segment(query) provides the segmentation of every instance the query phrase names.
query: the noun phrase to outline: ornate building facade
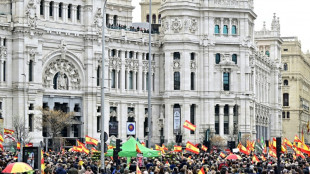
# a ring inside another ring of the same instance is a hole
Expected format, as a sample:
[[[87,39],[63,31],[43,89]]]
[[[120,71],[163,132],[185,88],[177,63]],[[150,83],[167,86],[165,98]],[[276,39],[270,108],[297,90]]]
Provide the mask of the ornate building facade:
[[[281,60],[280,50],[282,42],[280,38],[280,25],[277,19],[272,25],[271,31],[263,30],[254,34],[254,22],[256,17],[252,0],[239,1],[233,0],[228,1],[212,0],[205,1],[195,0],[186,1],[162,0],[158,11],[162,25],[159,34],[152,34],[152,66],[148,67],[148,34],[131,27],[133,7],[130,0],[108,1],[106,19],[106,49],[105,72],[106,76],[105,127],[110,136],[114,136],[124,140],[129,136],[134,136],[145,142],[148,134],[147,115],[147,81],[152,80],[152,127],[154,143],[176,142],[176,135],[182,135],[183,144],[188,141],[199,143],[203,142],[207,129],[211,136],[219,135],[228,140],[237,140],[238,135],[254,138],[261,137],[267,138],[281,135],[281,82],[280,78]],[[76,113],[70,125],[60,133],[69,142],[87,135],[97,138],[100,136],[100,110],[101,52],[102,0],[71,0],[67,1],[53,0],[26,0],[24,1],[0,1],[0,7],[6,10],[0,17],[1,58],[0,79],[1,93],[0,100],[2,117],[6,128],[12,128],[13,117],[23,118],[35,144],[49,137],[48,128],[38,129],[34,119],[42,117],[36,108],[40,106]],[[180,128],[186,119],[197,126],[197,131],[191,132]],[[152,68],[152,78],[148,79],[148,68]],[[128,130],[130,126],[134,126],[134,130]]]

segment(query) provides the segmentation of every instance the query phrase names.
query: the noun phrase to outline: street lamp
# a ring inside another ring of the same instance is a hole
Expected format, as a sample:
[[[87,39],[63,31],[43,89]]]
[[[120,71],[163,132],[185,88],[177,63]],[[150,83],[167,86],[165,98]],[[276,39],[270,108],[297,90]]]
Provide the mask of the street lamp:
[[[24,98],[23,96],[24,100],[24,120],[23,118],[24,122],[24,128],[26,128],[26,115],[27,117],[26,110],[26,74],[24,73],[20,75],[24,76],[24,85],[23,89],[24,93]],[[23,146],[24,142],[23,141],[23,137],[20,136],[20,141],[21,139],[20,146],[20,158],[18,158],[18,161],[21,162],[23,157]]]

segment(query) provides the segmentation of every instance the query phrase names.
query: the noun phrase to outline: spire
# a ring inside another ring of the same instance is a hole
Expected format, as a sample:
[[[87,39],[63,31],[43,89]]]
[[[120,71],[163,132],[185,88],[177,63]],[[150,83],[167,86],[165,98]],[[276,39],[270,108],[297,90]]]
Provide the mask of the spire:
[[[263,24],[263,28],[262,31],[266,31],[266,22],[264,20]]]
[[[277,21],[276,17],[276,13],[274,13],[273,19],[271,25],[271,30],[274,31],[276,30]]]

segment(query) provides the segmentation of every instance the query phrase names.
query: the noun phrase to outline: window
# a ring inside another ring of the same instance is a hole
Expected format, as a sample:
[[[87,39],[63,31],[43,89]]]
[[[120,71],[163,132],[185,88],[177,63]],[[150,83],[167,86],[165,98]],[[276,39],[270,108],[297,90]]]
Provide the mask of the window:
[[[180,53],[178,52],[174,52],[173,55],[173,59],[176,60],[180,60]]]
[[[193,72],[191,72],[191,90],[195,90],[195,73]]]
[[[290,116],[290,112],[287,112],[287,114],[286,118],[288,118],[289,120]]]
[[[132,52],[131,50],[129,53],[129,58],[132,59],[134,54],[133,50]]]
[[[29,82],[33,81],[33,62],[31,59],[29,62]]]
[[[287,50],[289,49],[284,49],[285,52],[289,51]]]
[[[115,57],[116,55],[116,51],[117,50],[113,49],[111,51],[111,57]]]
[[[284,86],[288,86],[288,80],[284,80]]]
[[[71,19],[71,16],[72,4],[69,4],[68,7],[68,18]]]
[[[230,78],[230,73],[224,72],[223,75],[223,90],[225,91],[229,91],[230,89],[230,84],[229,86]]]
[[[288,69],[288,64],[286,63],[284,63],[284,68],[283,66],[284,71],[287,71]]]
[[[134,117],[131,117],[135,112],[133,107],[128,107],[128,120],[126,121],[131,122],[135,122],[135,121]]]
[[[285,112],[282,112],[282,118],[285,119]]]
[[[192,53],[190,54],[191,60],[195,60],[195,53]]]
[[[235,35],[237,34],[237,29],[236,25],[232,25],[232,34]]]
[[[116,26],[118,25],[118,17],[119,16],[115,15],[113,17],[113,25]]]
[[[2,110],[2,102],[0,102],[0,110]]]
[[[34,104],[32,103],[31,102],[28,109],[30,110],[34,110]]]
[[[63,3],[61,3],[63,2],[59,3],[59,7],[58,14],[59,17],[62,17]]]
[[[174,90],[180,90],[180,72],[174,72]]]
[[[221,60],[221,56],[220,53],[217,53],[215,56],[215,63],[218,64],[219,64]]]
[[[80,112],[81,110],[80,106],[78,105],[80,104],[75,104],[74,107],[74,112]]]
[[[219,134],[219,109],[220,109],[218,104],[217,106],[216,104],[215,109],[215,134]]]
[[[149,14],[147,14],[146,17],[146,22],[149,22]]]
[[[225,105],[224,108],[224,134],[229,134],[229,105]]]
[[[44,15],[44,0],[41,0],[40,3],[40,15]]]
[[[53,8],[54,2],[52,0],[49,4],[49,16],[53,16]]]
[[[161,14],[159,14],[158,17],[158,23],[161,24]]]
[[[219,25],[215,25],[215,32],[214,30],[215,34],[219,34],[220,32],[220,30]]]
[[[81,12],[80,14],[81,6],[79,4],[77,7],[77,20],[80,20],[80,16]]]
[[[270,56],[270,52],[268,50],[265,52],[265,56],[266,54],[269,58]]]
[[[97,82],[97,86],[100,86],[100,73],[101,69],[100,71],[100,66],[98,66],[97,71],[97,77],[96,78]]]
[[[190,108],[190,122],[195,125],[195,109],[196,105],[194,104],[192,104]],[[194,134],[194,131],[190,131],[190,134]]]
[[[3,81],[6,81],[6,61],[4,61],[3,64]]]
[[[101,128],[101,117],[99,116],[97,116],[97,132],[100,132]]]
[[[146,60],[149,60],[149,53],[146,53]]]
[[[129,89],[133,89],[133,71],[130,71],[129,74]]]
[[[6,46],[6,38],[4,38],[3,41],[3,46]]]
[[[152,24],[156,24],[156,15],[154,13],[152,16]]]
[[[115,88],[115,79],[116,75],[115,77],[116,71],[113,69],[111,72],[111,88]]]
[[[228,33],[228,26],[226,25],[224,25],[223,30],[223,34],[227,35]]]
[[[106,25],[109,26],[109,14],[106,14]]]
[[[284,93],[283,96],[283,106],[289,106],[289,94],[288,93]]]
[[[29,132],[33,132],[33,123],[34,115],[33,114],[29,114],[28,124]]]
[[[146,90],[149,90],[149,73],[146,73]]]
[[[234,64],[237,64],[237,56],[238,55],[234,54],[232,56],[232,61],[236,63]]]
[[[145,117],[144,124],[144,136],[147,136],[149,131],[148,128],[148,117]],[[145,108],[146,111],[144,112],[147,112],[147,108]]]

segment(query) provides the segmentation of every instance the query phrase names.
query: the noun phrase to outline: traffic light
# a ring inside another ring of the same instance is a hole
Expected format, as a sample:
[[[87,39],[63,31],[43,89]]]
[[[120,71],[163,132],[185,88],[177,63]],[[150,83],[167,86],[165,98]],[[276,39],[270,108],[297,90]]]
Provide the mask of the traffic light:
[[[118,139],[116,139],[116,146],[115,150],[120,151],[121,151],[121,147],[120,149],[122,140]]]

